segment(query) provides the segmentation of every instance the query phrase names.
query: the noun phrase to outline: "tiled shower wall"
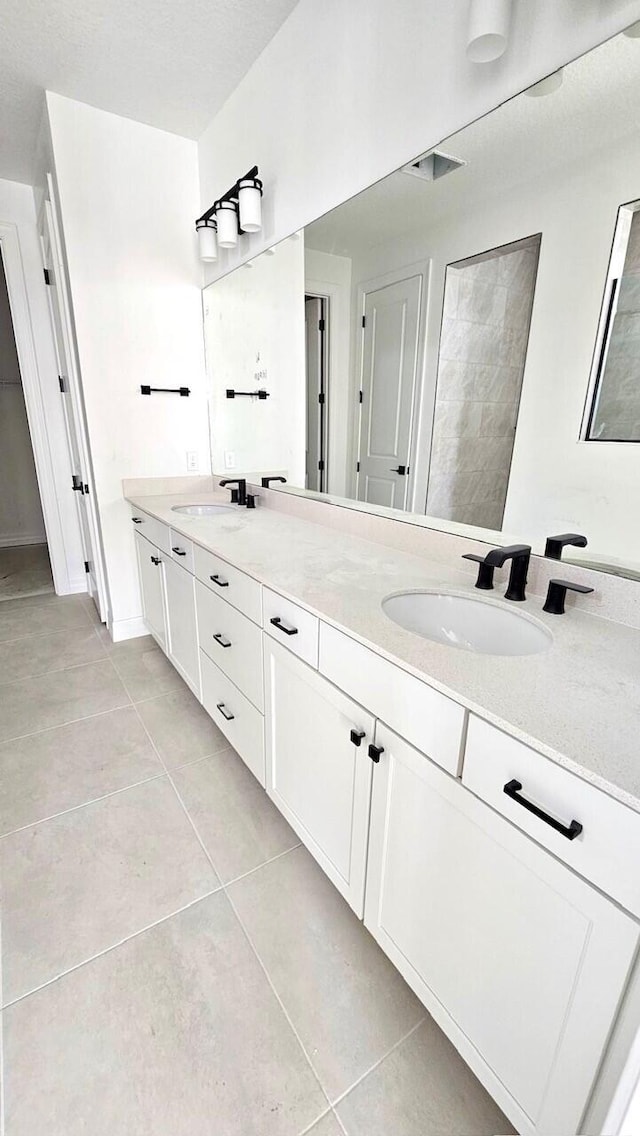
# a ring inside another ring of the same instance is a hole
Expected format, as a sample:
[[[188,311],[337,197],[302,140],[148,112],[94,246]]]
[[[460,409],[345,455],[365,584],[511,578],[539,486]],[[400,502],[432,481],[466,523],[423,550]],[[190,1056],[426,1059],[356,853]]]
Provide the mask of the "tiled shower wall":
[[[434,516],[493,529],[501,530],[520,398],[540,241],[537,237],[525,246],[521,244],[512,251],[498,251],[469,263],[447,268],[432,445],[426,512]]]
[[[623,273],[620,280],[617,310],[612,328],[606,362],[591,437],[602,440],[640,441],[640,210],[633,214]]]

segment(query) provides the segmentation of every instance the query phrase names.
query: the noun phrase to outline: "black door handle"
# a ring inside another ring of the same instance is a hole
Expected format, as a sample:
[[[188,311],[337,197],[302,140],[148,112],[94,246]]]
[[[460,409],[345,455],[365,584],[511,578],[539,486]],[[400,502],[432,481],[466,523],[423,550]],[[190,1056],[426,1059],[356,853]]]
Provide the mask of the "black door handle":
[[[139,517],[132,517],[132,522],[137,525],[139,525],[143,523],[143,519]]]
[[[179,556],[186,556],[186,551],[181,549],[178,547],[172,547],[172,552]]]
[[[210,575],[210,579],[220,587],[225,587],[229,586],[228,581],[224,580],[218,575]]]
[[[368,755],[374,763],[379,763],[381,754],[385,751],[383,746],[377,746],[371,743],[368,748]]]
[[[583,830],[582,824],[574,819],[566,826],[525,798],[518,795],[524,786],[518,781],[514,779],[504,785],[503,790],[506,795],[537,817],[542,820],[567,839],[574,840]]]
[[[351,729],[350,734],[350,740],[355,746],[360,747],[362,739],[365,737],[365,731],[361,730]]]
[[[287,627],[282,621],[280,617],[274,617],[270,619],[270,623],[287,636],[292,636],[298,633],[298,629],[293,627]]]
[[[213,638],[220,646],[224,648],[228,648],[232,645],[230,641],[224,637],[221,633],[213,634]]]
[[[150,558],[152,563],[157,566],[161,564],[161,559],[157,557],[152,555]]]
[[[399,466],[391,469],[390,471],[398,473],[400,475],[406,475],[408,472],[408,468],[403,465],[399,465]]]
[[[224,718],[228,721],[234,720],[235,716],[226,709],[224,703],[217,704],[217,708]]]

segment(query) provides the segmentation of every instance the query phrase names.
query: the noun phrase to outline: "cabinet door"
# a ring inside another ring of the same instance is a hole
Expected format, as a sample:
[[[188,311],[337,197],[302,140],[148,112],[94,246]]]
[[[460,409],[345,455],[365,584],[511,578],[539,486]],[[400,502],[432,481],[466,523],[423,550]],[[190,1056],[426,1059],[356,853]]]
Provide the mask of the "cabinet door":
[[[160,550],[145,539],[140,533],[136,532],[135,537],[144,619],[151,634],[156,638],[162,649],[166,651],[166,633],[164,583],[164,563],[167,558]]]
[[[200,674],[199,651],[196,615],[195,586],[194,577],[173,559],[167,558],[164,566],[165,578],[167,622],[167,653],[176,668],[200,700]]]
[[[321,676],[282,647],[265,636],[267,791],[281,811],[337,888],[361,918],[363,911],[372,765],[367,744],[373,740],[373,717],[345,696]]]
[[[373,784],[365,924],[521,1133],[576,1133],[638,943],[638,925],[602,896],[392,732],[378,724],[375,743],[384,747]]]

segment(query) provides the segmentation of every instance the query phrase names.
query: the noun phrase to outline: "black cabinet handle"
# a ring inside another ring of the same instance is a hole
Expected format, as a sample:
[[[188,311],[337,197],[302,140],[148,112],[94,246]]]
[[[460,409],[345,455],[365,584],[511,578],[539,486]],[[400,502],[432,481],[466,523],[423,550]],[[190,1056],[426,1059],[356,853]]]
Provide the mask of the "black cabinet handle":
[[[525,798],[518,795],[524,786],[518,781],[514,779],[503,786],[504,793],[517,803],[546,823],[567,839],[574,840],[583,830],[582,824],[574,819],[566,826]]]
[[[368,755],[374,763],[379,763],[381,754],[385,751],[383,746],[377,746],[371,743],[368,748]]]
[[[132,523],[139,525],[143,523],[143,519],[139,517],[132,517]]]
[[[213,639],[223,648],[228,648],[232,645],[230,641],[225,638],[222,634],[218,633],[213,635]]]
[[[298,634],[298,629],[293,627],[288,627],[284,625],[280,617],[274,617],[270,619],[270,623],[287,636],[292,636]]]
[[[351,729],[350,734],[350,740],[355,746],[360,747],[362,739],[365,737],[365,731],[361,730]]]
[[[228,721],[234,720],[235,716],[226,709],[224,703],[217,704],[217,708],[224,718]]]
[[[217,575],[211,575],[210,579],[220,587],[225,587],[229,586],[228,581],[223,579]]]
[[[161,559],[157,557],[152,555],[150,559],[153,564],[157,566],[161,564]]]
[[[186,551],[177,547],[172,547],[172,552],[179,556],[186,556]]]

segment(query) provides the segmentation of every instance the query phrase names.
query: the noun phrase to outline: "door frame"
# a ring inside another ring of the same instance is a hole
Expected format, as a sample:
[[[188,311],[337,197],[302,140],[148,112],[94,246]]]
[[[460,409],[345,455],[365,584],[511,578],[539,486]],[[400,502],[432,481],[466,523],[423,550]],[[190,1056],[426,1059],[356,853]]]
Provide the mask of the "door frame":
[[[53,440],[49,433],[42,390],[43,377],[38,366],[34,330],[29,303],[29,298],[17,224],[0,220],[0,244],[26,411],[53,579],[56,593],[63,594],[79,591],[72,578],[66,550],[64,525],[59,509],[55,486]]]
[[[358,481],[357,464],[360,459],[361,409],[359,393],[362,388],[364,357],[364,330],[362,326],[367,294],[420,275],[421,283],[416,351],[416,372],[411,411],[408,457],[409,473],[407,478],[405,511],[412,511],[415,507],[416,481],[416,453],[426,357],[427,317],[432,260],[427,258],[407,264],[380,275],[362,281],[356,285],[353,312],[354,366],[352,370],[354,384],[351,392],[350,403],[352,414],[349,435],[350,448],[349,467],[352,472],[349,483],[353,497],[357,499]]]
[[[65,377],[67,381],[75,432],[81,460],[83,474],[91,491],[84,497],[91,543],[90,553],[94,570],[97,592],[96,599],[101,622],[108,623],[111,617],[101,530],[97,506],[94,472],[89,442],[81,380],[76,351],[73,318],[65,266],[61,230],[58,218],[57,201],[52,174],[48,172],[46,176],[46,193],[38,218],[38,229],[41,251],[44,260],[44,227],[46,222],[58,293],[64,350],[68,373]],[[54,344],[56,349],[53,316],[50,311]]]
[[[322,315],[321,318],[324,322],[324,328],[318,332],[322,336],[321,343],[321,360],[320,369],[321,391],[324,396],[323,408],[320,413],[320,432],[319,459],[325,463],[321,472],[324,476],[320,478],[323,488],[318,492],[328,493],[329,475],[329,423],[330,403],[329,374],[331,342],[330,327],[330,297],[315,291],[311,292],[305,288],[305,304],[307,299],[320,301]],[[307,423],[308,417],[309,380],[308,368],[306,368],[306,383],[305,387],[307,404]],[[307,351],[305,342],[305,356]]]

